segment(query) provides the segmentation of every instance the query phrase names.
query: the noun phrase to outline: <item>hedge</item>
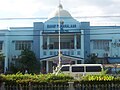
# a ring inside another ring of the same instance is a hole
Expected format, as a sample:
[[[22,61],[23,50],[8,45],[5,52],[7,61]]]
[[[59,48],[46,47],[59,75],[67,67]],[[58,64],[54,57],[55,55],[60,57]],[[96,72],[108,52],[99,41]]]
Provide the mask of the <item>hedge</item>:
[[[55,75],[53,74],[38,74],[40,75],[32,74],[34,75],[30,74],[26,74],[19,73],[15,74],[10,74],[6,75],[2,74],[0,76],[0,83],[5,82],[7,84],[12,84],[10,85],[15,84],[26,84],[30,83],[35,84],[43,84],[41,85],[46,84],[68,84],[69,80],[70,81],[77,83],[103,83],[107,82],[106,83],[114,82],[118,83],[116,82],[120,83],[120,77],[115,77],[110,75],[104,74],[106,75],[87,75],[83,77],[81,78],[83,79],[77,80],[76,80],[72,77],[68,75],[62,74]]]
[[[63,74],[53,75],[55,74],[42,74],[38,75],[34,74],[35,75],[28,74],[16,73],[18,74],[13,74],[3,75],[5,74],[0,75],[1,78],[0,79],[1,82],[4,82],[8,84],[28,84],[30,82],[33,84],[38,84],[36,83],[40,84],[53,83],[63,83],[63,84],[68,82],[69,81],[75,80],[73,78],[73,77]]]

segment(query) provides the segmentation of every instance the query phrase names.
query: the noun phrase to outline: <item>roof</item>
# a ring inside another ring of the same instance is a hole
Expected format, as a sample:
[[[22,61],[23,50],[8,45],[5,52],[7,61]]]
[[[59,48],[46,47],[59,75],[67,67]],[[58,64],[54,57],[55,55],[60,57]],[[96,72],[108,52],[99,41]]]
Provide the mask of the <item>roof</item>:
[[[109,63],[113,64],[118,63],[116,64],[120,63],[120,58],[118,57],[109,57],[108,60]]]
[[[71,56],[66,55],[62,54],[61,58],[61,62],[64,63],[70,63],[72,61],[79,60],[83,60],[83,58]],[[54,56],[44,58],[41,58],[41,61],[53,61],[54,63],[58,63],[58,57],[59,59],[58,55]]]
[[[60,4],[55,11],[54,11],[50,14],[49,18],[58,17],[72,17],[70,13],[66,10],[64,10],[62,4]]]

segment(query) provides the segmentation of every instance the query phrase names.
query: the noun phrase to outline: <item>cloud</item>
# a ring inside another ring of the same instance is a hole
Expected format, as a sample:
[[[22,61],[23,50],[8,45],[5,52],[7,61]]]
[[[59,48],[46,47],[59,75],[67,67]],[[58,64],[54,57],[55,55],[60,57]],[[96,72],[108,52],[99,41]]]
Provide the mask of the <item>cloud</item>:
[[[56,10],[55,9],[58,5],[59,0],[0,0],[0,18],[8,18],[13,17],[11,18],[20,17],[28,18],[31,17],[48,17],[52,11]],[[62,5],[63,3],[63,8],[68,11],[70,12],[70,13],[73,17],[88,16],[101,16],[116,15],[120,15],[119,9],[120,7],[120,0],[61,0]],[[114,18],[110,18],[110,20],[118,21],[118,19]],[[91,18],[94,20],[97,20],[95,19]],[[107,20],[109,21],[108,18]],[[87,20],[89,20],[88,18]],[[102,18],[101,20],[103,20]]]
[[[40,16],[40,17],[44,16],[48,16],[52,11],[53,10],[58,6],[58,2],[60,1],[57,0],[48,0],[50,1],[46,0],[0,0],[0,13],[3,13],[0,16],[1,17],[6,17],[4,16],[9,17],[7,16],[13,17],[11,16],[16,17],[14,16],[19,17],[36,17]],[[63,0],[61,1],[62,3],[64,8],[66,9],[74,15],[76,16],[76,15],[80,16],[81,15],[86,15],[84,16],[90,15],[111,15],[115,14],[117,15],[119,14],[120,2],[119,0]],[[8,13],[8,14],[5,13],[9,12]],[[94,11],[94,14],[93,13]]]
[[[4,14],[5,13],[4,17],[5,16],[9,16],[7,15],[6,14],[7,11],[9,15],[12,16],[12,15],[15,16],[14,14],[16,13],[17,14],[16,17],[32,17],[36,11],[37,12],[39,10],[43,10],[44,8],[44,10],[48,8],[41,2],[36,2],[33,0],[11,0],[11,3],[10,0],[3,0],[1,1],[0,2],[0,12]]]

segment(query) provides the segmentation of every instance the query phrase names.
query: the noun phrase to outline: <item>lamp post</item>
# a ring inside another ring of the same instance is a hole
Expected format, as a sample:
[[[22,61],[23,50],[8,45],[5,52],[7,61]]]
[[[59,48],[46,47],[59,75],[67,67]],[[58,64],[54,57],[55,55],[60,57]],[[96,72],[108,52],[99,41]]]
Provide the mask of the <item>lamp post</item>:
[[[64,21],[62,20],[61,22],[60,18],[61,20],[60,14],[60,10],[62,7],[61,3],[60,5],[60,0],[59,1],[59,10],[58,17],[58,21],[59,29],[58,27],[59,33],[58,32],[59,36],[58,34],[59,38],[58,36],[59,40],[59,49],[58,54],[59,60],[58,67],[62,66],[61,65],[61,51],[60,48],[61,50],[60,41],[61,43],[60,38],[60,33],[62,29],[63,31],[63,27]]]

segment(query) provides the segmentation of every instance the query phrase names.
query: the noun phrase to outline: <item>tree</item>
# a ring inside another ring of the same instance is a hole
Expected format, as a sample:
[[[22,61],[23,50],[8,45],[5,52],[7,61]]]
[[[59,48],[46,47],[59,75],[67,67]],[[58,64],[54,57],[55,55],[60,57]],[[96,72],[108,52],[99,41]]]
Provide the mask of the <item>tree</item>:
[[[1,51],[0,52],[0,73],[3,73],[4,71],[4,59],[5,57]]]
[[[96,54],[92,54],[87,57],[89,58],[85,60],[85,63],[91,64],[95,64],[99,63],[100,60],[98,58]]]
[[[37,60],[35,55],[33,51],[27,49],[22,51],[19,59],[18,60],[19,64],[19,68],[20,68],[22,72],[25,72],[27,69],[28,73],[38,73],[40,69],[40,62]]]

